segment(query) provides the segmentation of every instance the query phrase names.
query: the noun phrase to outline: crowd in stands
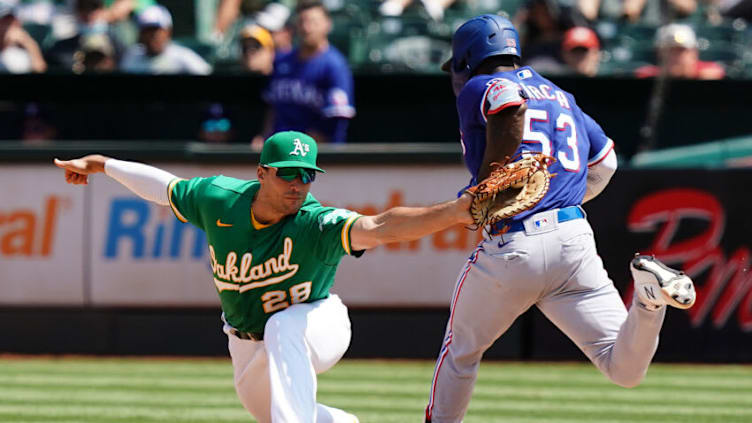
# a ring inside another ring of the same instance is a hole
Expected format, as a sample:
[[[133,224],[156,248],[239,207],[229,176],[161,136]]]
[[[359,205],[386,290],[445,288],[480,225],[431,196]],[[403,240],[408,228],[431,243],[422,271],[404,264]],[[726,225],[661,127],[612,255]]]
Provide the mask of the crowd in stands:
[[[70,72],[74,73],[193,74],[248,73],[269,78],[263,97],[268,109],[262,131],[251,142],[257,148],[269,134],[282,130],[303,130],[323,142],[344,142],[349,119],[355,115],[352,71],[364,73],[435,73],[450,54],[452,33],[465,19],[485,12],[509,15],[520,32],[524,65],[530,65],[544,75],[607,76],[649,78],[662,76],[691,79],[752,78],[752,30],[747,25],[752,16],[752,0],[323,0],[194,0],[195,11],[210,15],[199,28],[197,16],[186,16],[183,0],[0,0],[0,73]],[[225,142],[233,138],[232,121],[221,104],[211,104],[197,137],[208,142]],[[54,135],[54,129],[43,126],[44,115],[32,106],[28,113],[28,139]],[[173,22],[173,12],[189,23]]]
[[[468,17],[483,13],[502,13],[511,17],[521,33],[523,60],[545,74],[575,74],[587,76],[656,76],[659,62],[686,62],[687,71],[668,71],[669,76],[706,79],[752,77],[752,31],[747,27],[752,15],[752,0],[324,0],[332,25],[328,40],[345,56],[352,71],[438,73],[438,66],[449,54],[452,31]],[[43,72],[120,72],[157,74],[174,73],[198,74],[248,72],[271,76],[275,57],[290,51],[295,43],[296,0],[195,0],[191,2],[160,0],[0,0],[0,71],[14,73]],[[179,37],[174,41],[173,10],[181,20]],[[182,6],[208,4],[187,15]],[[198,11],[208,16],[198,20]]]

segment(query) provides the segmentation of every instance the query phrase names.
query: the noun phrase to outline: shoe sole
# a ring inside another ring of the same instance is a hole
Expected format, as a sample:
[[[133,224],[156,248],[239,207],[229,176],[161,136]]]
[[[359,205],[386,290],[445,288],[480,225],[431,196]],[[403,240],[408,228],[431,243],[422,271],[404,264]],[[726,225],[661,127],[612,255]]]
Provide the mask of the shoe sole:
[[[680,309],[689,309],[694,305],[696,298],[696,294],[692,280],[682,272],[671,268],[651,256],[639,255],[633,259],[631,264],[635,269],[648,272],[654,275],[661,289],[661,295],[667,304]],[[674,276],[667,279],[660,273],[646,265],[646,263],[654,264]],[[686,303],[678,301],[681,296],[680,292],[683,288],[691,295],[687,299]]]

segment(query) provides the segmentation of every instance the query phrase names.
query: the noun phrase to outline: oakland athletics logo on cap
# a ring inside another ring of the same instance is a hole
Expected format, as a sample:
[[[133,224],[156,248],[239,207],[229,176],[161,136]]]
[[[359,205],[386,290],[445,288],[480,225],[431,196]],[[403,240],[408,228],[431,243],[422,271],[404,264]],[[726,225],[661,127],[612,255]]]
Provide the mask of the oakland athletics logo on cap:
[[[316,165],[317,153],[317,144],[313,138],[303,133],[295,131],[287,131],[274,134],[265,141],[261,154],[260,160],[260,164],[277,168],[292,167],[312,169],[321,172],[325,171]]]
[[[294,148],[292,152],[290,152],[290,155],[296,155],[301,154],[299,155],[305,156],[310,150],[310,148],[308,144],[303,144],[299,138],[295,138],[294,141]]]

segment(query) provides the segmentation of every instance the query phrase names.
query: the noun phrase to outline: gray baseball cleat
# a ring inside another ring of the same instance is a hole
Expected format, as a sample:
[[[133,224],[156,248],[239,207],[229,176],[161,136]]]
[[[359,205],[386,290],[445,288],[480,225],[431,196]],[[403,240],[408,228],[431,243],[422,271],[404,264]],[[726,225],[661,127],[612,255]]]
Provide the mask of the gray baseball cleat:
[[[656,310],[665,305],[669,305],[682,309],[689,309],[695,302],[696,294],[692,280],[682,272],[668,267],[654,257],[643,255],[636,255],[630,265],[635,285],[635,290],[641,303],[648,309]]]

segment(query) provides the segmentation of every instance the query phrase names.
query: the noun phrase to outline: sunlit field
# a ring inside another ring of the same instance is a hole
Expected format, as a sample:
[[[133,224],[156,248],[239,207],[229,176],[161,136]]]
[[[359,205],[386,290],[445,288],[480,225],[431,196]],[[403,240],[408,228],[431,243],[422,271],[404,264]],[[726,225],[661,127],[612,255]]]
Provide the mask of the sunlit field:
[[[239,403],[232,385],[232,371],[229,359],[103,358],[79,357],[0,357],[0,422],[119,422],[248,422],[253,420]],[[654,364],[643,384],[637,388],[625,389],[612,385],[589,364],[487,362],[483,364],[466,422],[682,422],[752,422],[752,367],[727,365],[674,365]],[[355,413],[362,422],[420,422],[427,399],[434,363],[426,361],[374,361],[344,360],[319,379],[319,402]]]

